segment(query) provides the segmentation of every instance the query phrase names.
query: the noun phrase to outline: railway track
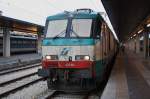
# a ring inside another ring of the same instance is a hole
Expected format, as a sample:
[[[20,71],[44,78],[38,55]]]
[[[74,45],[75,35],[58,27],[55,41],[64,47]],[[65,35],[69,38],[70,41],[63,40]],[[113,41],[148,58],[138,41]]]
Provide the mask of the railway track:
[[[6,74],[0,76],[0,84],[7,82],[12,80],[21,78],[27,75],[34,73],[36,73],[39,67],[36,67],[32,68],[23,70],[10,73]]]
[[[37,69],[39,68],[40,64],[33,64],[35,65],[31,65],[23,68],[19,68],[12,70],[11,70],[0,72],[0,97],[2,97],[6,96],[11,93],[16,91],[20,90],[25,87],[38,82],[39,81],[43,80],[44,78],[39,77],[37,74]]]
[[[10,84],[5,84],[5,85],[0,87],[0,97],[3,97],[9,95],[9,94],[22,89],[23,88],[35,83],[37,83],[39,81],[43,80],[43,78],[39,77],[36,75],[32,76],[29,77],[31,78],[25,78],[21,80],[14,82],[13,82]]]
[[[41,63],[38,63],[34,64],[22,67],[19,67],[12,69],[0,71],[0,76],[5,74],[9,74],[10,73],[19,71],[28,69],[36,67],[38,67],[42,64]]]
[[[42,81],[44,78],[39,77],[37,74],[37,69],[38,69],[40,64],[35,64],[37,65],[31,65],[34,67],[28,66],[28,68],[19,68],[19,70],[15,70],[11,72],[12,71],[5,71],[8,73],[4,73],[2,74],[1,72],[0,79],[0,98],[3,97],[5,97],[12,93],[16,93],[16,92],[24,90],[25,87],[26,89],[26,87],[31,85],[38,84],[38,82]],[[66,99],[101,99],[99,98],[89,98],[91,97],[91,93],[78,94],[66,93],[58,91],[53,90],[49,90],[47,94],[42,96],[43,97],[38,99],[63,99],[61,98]]]
[[[20,77],[9,80],[8,81],[0,82],[0,86],[3,86],[11,83],[25,78],[32,76],[37,74],[37,72],[32,72],[34,73],[31,73],[27,75],[22,76]]]

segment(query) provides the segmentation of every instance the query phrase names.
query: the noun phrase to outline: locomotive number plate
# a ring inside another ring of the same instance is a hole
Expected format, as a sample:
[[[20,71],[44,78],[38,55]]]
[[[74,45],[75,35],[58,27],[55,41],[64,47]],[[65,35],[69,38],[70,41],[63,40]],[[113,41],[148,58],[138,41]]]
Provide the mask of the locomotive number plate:
[[[65,66],[67,67],[71,67],[76,65],[72,63],[71,63],[66,63]]]

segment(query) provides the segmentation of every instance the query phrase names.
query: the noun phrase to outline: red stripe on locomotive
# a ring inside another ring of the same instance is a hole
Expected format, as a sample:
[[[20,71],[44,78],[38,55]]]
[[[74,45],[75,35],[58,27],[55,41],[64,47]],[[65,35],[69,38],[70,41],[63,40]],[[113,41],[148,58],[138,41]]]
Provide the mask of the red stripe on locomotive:
[[[87,68],[91,68],[89,67],[93,66],[93,61],[55,61],[47,60],[43,60],[42,63],[43,68],[84,68],[82,69]]]

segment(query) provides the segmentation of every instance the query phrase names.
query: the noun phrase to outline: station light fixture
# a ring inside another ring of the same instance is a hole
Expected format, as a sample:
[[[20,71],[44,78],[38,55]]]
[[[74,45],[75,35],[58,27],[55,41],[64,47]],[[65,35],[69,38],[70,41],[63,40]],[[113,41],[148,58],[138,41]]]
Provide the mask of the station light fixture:
[[[150,23],[146,25],[148,26],[146,27],[150,27]]]
[[[135,34],[132,36],[135,37],[137,35]]]
[[[138,33],[139,34],[144,30],[139,30]]]

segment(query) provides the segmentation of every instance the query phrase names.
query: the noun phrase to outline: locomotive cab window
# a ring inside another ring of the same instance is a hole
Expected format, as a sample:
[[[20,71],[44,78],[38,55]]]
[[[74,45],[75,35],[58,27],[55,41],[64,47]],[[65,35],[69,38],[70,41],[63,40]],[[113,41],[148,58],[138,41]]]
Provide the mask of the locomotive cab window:
[[[71,25],[70,28],[70,32],[69,30],[70,37],[74,37],[72,38],[79,37],[90,37],[91,35],[92,19],[72,19],[71,23],[73,24],[71,24],[69,23],[67,19],[65,20],[57,20],[49,21],[47,25],[48,25],[47,28],[46,38],[50,38],[61,37],[65,37],[67,30],[66,32],[68,26],[69,28],[69,25]]]
[[[52,20],[54,21],[49,21],[47,29],[46,37],[49,38],[56,37],[54,36],[60,35],[58,36],[62,37],[64,36],[64,32],[66,32],[67,24],[67,20]]]
[[[91,33],[92,19],[73,19],[72,24],[72,28],[71,37],[75,37],[77,35],[79,37],[90,37]]]

